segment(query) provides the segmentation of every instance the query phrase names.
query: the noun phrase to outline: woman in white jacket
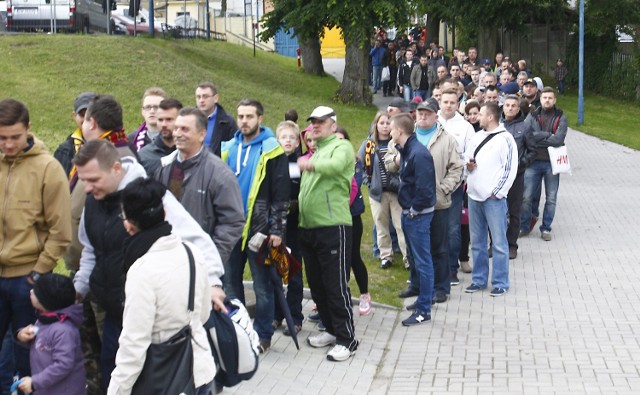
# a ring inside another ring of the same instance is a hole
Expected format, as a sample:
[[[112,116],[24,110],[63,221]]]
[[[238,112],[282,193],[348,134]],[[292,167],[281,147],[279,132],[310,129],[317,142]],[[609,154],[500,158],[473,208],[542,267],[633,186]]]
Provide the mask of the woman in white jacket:
[[[195,258],[196,266],[194,312],[187,310],[190,266],[187,253],[179,236],[171,233],[171,226],[165,219],[162,201],[166,188],[156,180],[139,178],[130,183],[122,192],[122,219],[127,230],[132,236],[126,244],[124,253],[126,276],[123,327],[119,340],[119,348],[116,358],[116,367],[112,374],[107,394],[129,394],[142,370],[149,344],[165,342],[190,322],[192,334],[194,381],[199,394],[208,394],[216,371],[215,365],[203,325],[210,315],[211,306],[209,284],[201,253],[194,245],[188,244]]]

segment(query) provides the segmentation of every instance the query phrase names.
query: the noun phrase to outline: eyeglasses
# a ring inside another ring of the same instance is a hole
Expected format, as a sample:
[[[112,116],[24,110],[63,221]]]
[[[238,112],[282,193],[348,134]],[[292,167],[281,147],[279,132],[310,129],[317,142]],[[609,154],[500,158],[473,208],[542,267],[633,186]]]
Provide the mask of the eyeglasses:
[[[196,100],[207,100],[213,97],[215,95],[197,95],[195,96]]]
[[[126,216],[125,216],[124,212],[121,212],[118,214],[118,218],[123,221],[127,220]]]
[[[142,107],[142,109],[146,111],[150,111],[152,110],[156,111],[160,108],[159,107],[158,105],[147,105]]]

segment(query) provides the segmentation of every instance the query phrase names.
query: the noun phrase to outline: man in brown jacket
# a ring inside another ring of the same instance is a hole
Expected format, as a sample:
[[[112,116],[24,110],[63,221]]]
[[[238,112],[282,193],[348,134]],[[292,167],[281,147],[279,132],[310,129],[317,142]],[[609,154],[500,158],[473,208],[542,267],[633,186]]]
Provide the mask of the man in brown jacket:
[[[70,198],[67,178],[61,165],[46,149],[43,143],[30,133],[29,111],[24,104],[12,99],[0,100],[0,150],[3,155],[0,159],[0,241],[0,340],[4,337],[10,325],[13,330],[17,330],[35,322],[36,318],[30,299],[30,293],[33,283],[42,274],[51,272],[71,240],[70,207]],[[21,376],[30,376],[29,350],[21,347],[15,347],[14,352],[17,372]]]

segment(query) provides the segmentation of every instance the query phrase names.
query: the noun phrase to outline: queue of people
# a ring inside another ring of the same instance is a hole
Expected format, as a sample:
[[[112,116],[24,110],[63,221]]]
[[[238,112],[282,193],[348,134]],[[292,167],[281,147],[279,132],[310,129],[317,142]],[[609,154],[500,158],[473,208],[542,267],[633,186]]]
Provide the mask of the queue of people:
[[[195,88],[195,107],[185,106],[158,87],[149,88],[142,97],[143,123],[128,137],[123,129],[122,108],[114,96],[85,92],[75,98],[73,116],[77,127],[51,156],[30,129],[29,110],[19,100],[0,100],[0,178],[5,208],[0,259],[0,336],[10,331],[23,347],[4,342],[2,362],[22,378],[19,389],[26,392],[130,394],[144,365],[144,356],[149,345],[165,341],[187,324],[191,326],[194,344],[207,346],[194,354],[194,382],[201,395],[215,391],[215,367],[201,327],[211,308],[224,312],[227,296],[244,300],[243,271],[248,261],[257,304],[254,328],[259,335],[261,353],[268,352],[274,332],[281,326],[285,314],[275,302],[275,287],[253,246],[285,244],[303,265],[322,331],[306,340],[311,347],[328,348],[327,360],[347,361],[358,350],[348,278],[353,268],[359,291],[359,315],[372,312],[367,269],[361,256],[363,200],[361,186],[367,186],[382,270],[392,266],[395,240],[410,278],[400,298],[417,297],[402,325],[411,326],[430,322],[431,303],[446,303],[460,271],[473,274],[467,293],[482,291],[491,283],[491,297],[503,296],[510,290],[508,261],[518,256],[517,238],[529,235],[538,220],[542,182],[546,193],[540,238],[550,242],[560,176],[552,173],[547,147],[563,146],[567,130],[566,116],[555,105],[556,92],[521,68],[516,81],[507,57],[495,71],[487,59],[480,61],[474,47],[447,60],[437,46],[419,53],[417,47],[403,50],[400,42],[395,86],[373,83],[386,94],[394,94],[396,86],[404,98],[373,118],[370,132],[355,156],[347,131],[340,128],[335,110],[320,105],[307,117],[308,126],[300,133],[295,110],[274,131],[262,124],[265,109],[258,100],[245,99],[236,106],[236,120],[219,103],[218,87],[207,81]],[[295,324],[285,334],[302,329],[302,274],[290,278],[286,300]],[[186,298],[174,297],[174,290],[185,290],[189,259],[183,245],[192,250],[196,265],[196,306],[190,313],[180,308]],[[61,257],[73,277],[50,274]],[[396,46],[377,40],[374,55],[385,61],[384,52]]]

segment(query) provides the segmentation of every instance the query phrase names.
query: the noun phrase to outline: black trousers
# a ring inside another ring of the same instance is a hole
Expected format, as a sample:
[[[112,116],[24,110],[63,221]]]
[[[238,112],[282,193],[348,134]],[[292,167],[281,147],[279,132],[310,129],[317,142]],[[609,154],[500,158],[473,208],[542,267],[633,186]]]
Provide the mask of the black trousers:
[[[522,208],[524,187],[524,172],[518,172],[513,184],[509,191],[507,196],[508,212],[507,239],[510,248],[513,247],[518,248],[517,240],[519,235],[521,219],[520,217]]]
[[[355,337],[355,330],[353,322],[353,313],[351,301],[351,295],[348,284],[349,280],[352,242],[352,226],[339,225],[310,229],[300,228],[300,244],[305,263],[306,275],[312,297],[317,306],[318,312],[328,332],[336,337],[336,343],[354,351],[358,343]]]
[[[434,270],[434,292],[442,292],[446,294],[450,294],[451,285],[450,284],[449,252],[448,243],[448,225],[449,209],[440,209],[435,211],[431,224],[430,233],[431,252]]]
[[[362,294],[368,293],[368,272],[365,264],[361,256],[361,240],[363,232],[363,227],[361,215],[352,216],[353,227],[352,228],[352,243],[351,266],[357,284],[361,295]]]

